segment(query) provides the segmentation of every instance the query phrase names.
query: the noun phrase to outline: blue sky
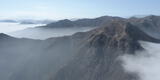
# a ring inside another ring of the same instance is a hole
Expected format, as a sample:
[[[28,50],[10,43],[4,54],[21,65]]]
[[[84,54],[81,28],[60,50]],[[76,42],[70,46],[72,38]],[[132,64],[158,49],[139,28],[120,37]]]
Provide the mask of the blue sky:
[[[159,15],[160,13],[160,0],[0,0],[0,18],[26,18],[45,19],[55,19],[74,18],[90,18],[102,16],[107,15],[113,16],[117,16],[126,17],[136,15],[146,15],[150,14]]]

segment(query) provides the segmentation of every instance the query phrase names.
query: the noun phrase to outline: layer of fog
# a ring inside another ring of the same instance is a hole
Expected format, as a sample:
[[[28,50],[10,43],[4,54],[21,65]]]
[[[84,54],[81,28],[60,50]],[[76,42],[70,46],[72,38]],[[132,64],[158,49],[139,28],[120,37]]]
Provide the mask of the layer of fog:
[[[53,37],[57,37],[71,35],[77,32],[83,32],[88,31],[92,29],[94,28],[92,27],[93,28],[89,27],[82,27],[66,28],[52,28],[54,29],[50,28],[51,29],[43,28],[36,28],[34,27],[45,25],[43,24],[27,24],[11,23],[1,22],[0,25],[0,33],[4,33],[14,37],[20,38],[24,38],[39,39],[45,39]]]
[[[147,42],[141,42],[142,46],[144,47],[145,51],[137,52],[136,51],[136,55],[126,55],[122,56],[122,59],[124,63],[123,65],[126,70],[126,71],[133,72],[138,74],[140,78],[140,80],[160,80],[160,75],[159,77],[160,73],[160,44],[153,43]]]
[[[26,28],[38,26],[43,25],[41,24],[27,24],[27,25],[16,23],[12,23],[0,22],[0,33],[6,33],[7,34],[8,33],[17,31],[26,29]]]
[[[88,31],[94,28],[88,27],[76,27],[78,28],[75,27],[73,28],[52,28],[54,29],[50,28],[49,29],[45,28],[31,28],[23,30],[10,33],[9,34],[9,35],[20,38],[24,38],[39,39],[45,39],[53,37],[57,37],[71,35],[77,32],[83,32]]]

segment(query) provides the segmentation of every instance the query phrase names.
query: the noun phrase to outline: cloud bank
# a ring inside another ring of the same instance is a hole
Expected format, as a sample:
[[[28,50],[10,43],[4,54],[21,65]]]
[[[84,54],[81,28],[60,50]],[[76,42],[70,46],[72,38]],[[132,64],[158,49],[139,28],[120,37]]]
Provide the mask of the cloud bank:
[[[160,73],[160,44],[153,43],[147,42],[141,42],[142,46],[144,47],[146,51],[138,52],[137,51],[136,55],[125,55],[120,58],[122,59],[124,63],[123,65],[126,71],[136,73],[139,75],[140,79],[141,80],[160,80],[160,75],[159,77]]]

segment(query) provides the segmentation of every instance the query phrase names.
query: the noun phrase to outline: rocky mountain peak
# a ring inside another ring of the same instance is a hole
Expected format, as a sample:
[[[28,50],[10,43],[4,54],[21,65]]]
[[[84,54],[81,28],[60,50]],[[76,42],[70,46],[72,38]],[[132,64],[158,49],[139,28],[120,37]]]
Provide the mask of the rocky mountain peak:
[[[142,48],[139,43],[140,39],[142,41],[146,41],[160,43],[160,39],[154,38],[154,37],[149,35],[142,30],[137,26],[127,21],[123,20],[115,20],[110,23],[105,25],[103,25],[103,27],[96,29],[90,32],[91,33],[92,33],[89,38],[88,41],[90,42],[91,46],[99,46],[97,47],[101,46],[120,50],[131,53],[135,51],[136,50],[141,50]]]
[[[135,40],[134,42],[134,38],[133,37],[131,37],[135,35],[130,35],[130,33],[128,32],[130,29],[130,27],[133,27],[129,22],[117,20],[118,21],[112,21],[111,23],[107,24],[100,28],[93,31],[92,33],[93,33],[90,38],[89,40],[92,46],[102,46],[102,45],[106,47],[116,49],[116,48],[124,51],[126,50],[127,51],[133,51],[138,48],[140,49],[140,45],[137,44],[139,43]],[[130,45],[133,44],[135,45]]]

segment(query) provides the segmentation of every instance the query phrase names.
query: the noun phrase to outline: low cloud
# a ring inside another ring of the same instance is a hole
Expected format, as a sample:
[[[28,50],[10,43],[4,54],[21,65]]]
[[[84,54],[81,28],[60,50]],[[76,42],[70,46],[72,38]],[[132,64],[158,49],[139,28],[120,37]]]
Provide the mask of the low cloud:
[[[136,55],[125,55],[120,58],[122,59],[124,63],[123,65],[126,71],[136,73],[139,75],[140,79],[141,80],[160,80],[160,75],[159,77],[160,73],[160,44],[153,43],[147,42],[141,42],[142,46],[146,49],[144,50],[146,51],[136,52]]]

